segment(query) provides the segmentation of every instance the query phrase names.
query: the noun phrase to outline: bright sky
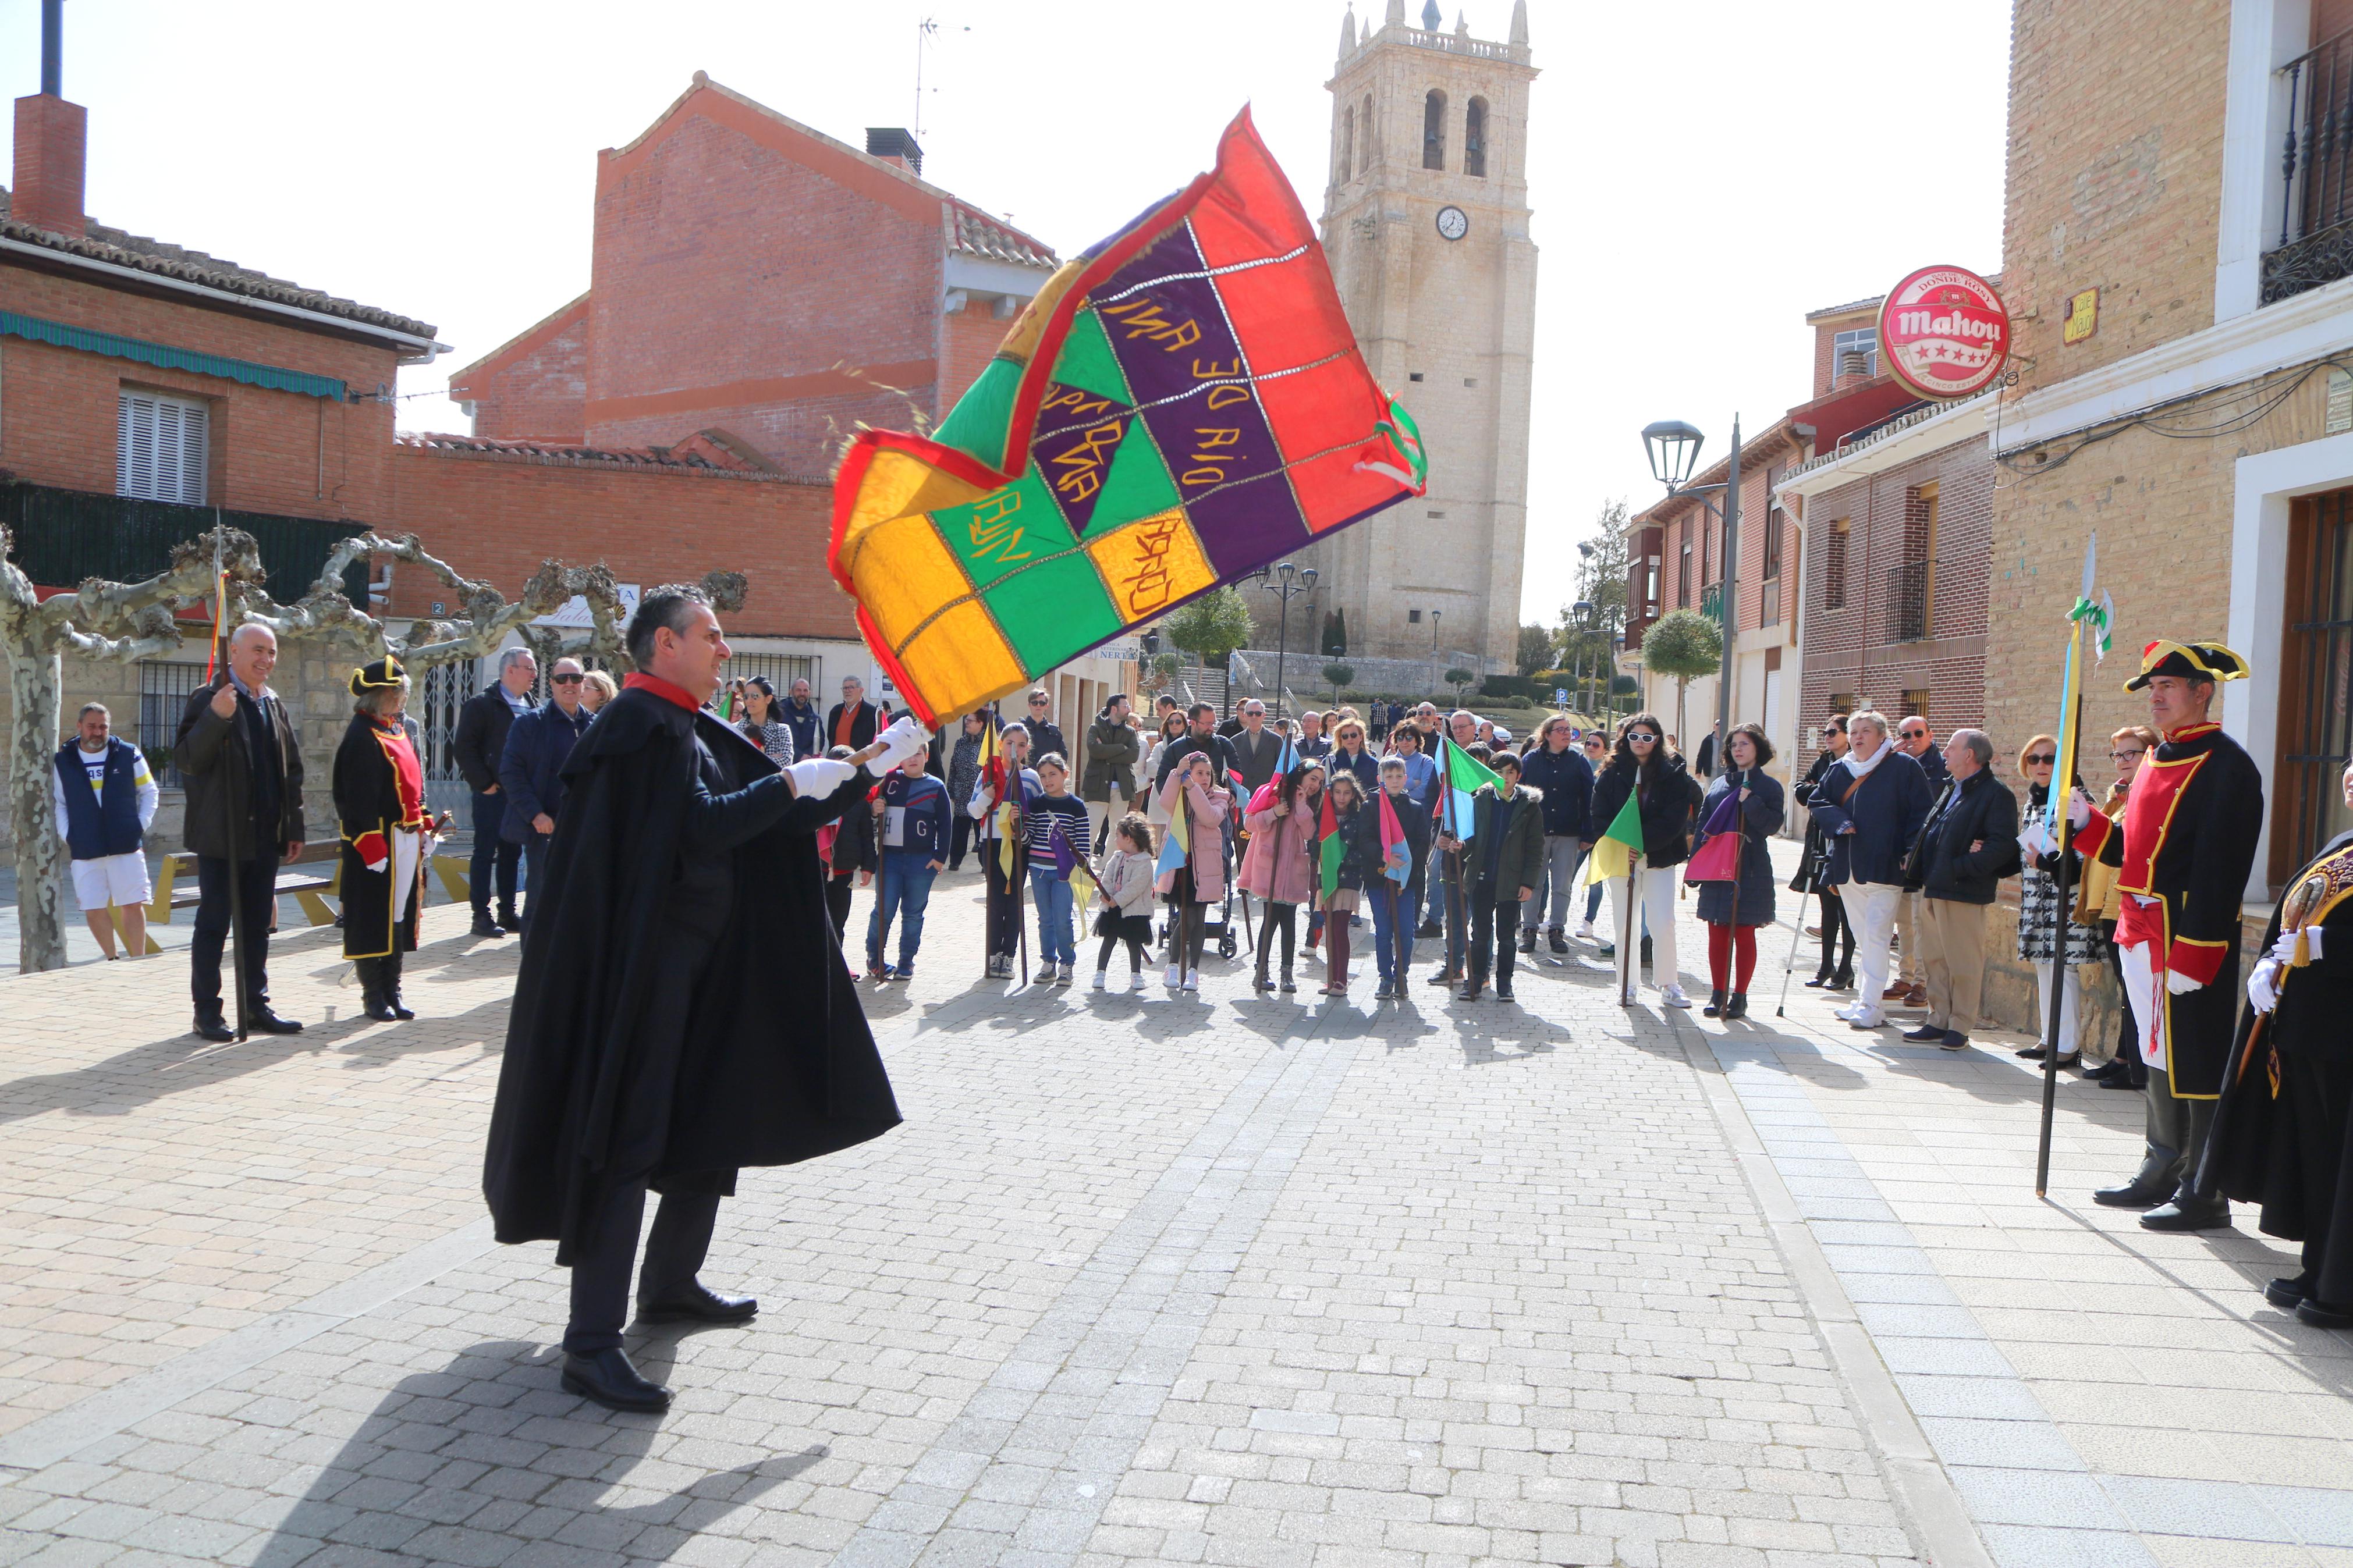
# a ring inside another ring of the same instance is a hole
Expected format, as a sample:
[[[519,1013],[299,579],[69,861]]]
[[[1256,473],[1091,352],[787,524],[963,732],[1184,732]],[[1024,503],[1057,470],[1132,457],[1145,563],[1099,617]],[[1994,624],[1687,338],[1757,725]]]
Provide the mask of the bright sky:
[[[942,28],[926,57],[922,119],[927,177],[1070,254],[1205,167],[1222,123],[1244,102],[1315,214],[1327,172],[1330,75],[1343,8],[1335,0],[1265,0],[1245,6],[1068,0],[697,0],[660,6],[596,0],[67,0],[66,96],[90,109],[88,209],[100,220],[436,323],[456,355],[403,375],[402,427],[464,430],[445,378],[586,287],[596,151],[631,140],[687,87],[694,69],[855,146],[866,126],[906,124],[915,108],[916,19],[934,16]],[[1576,543],[1606,498],[1655,499],[1637,432],[1652,418],[1688,418],[1708,434],[1703,463],[1722,453],[1736,409],[1754,430],[1810,393],[1806,310],[1876,293],[1920,264],[1998,268],[2009,32],[2007,0],[1822,0],[1796,9],[1721,0],[1663,7],[1530,0],[1535,81],[1529,164],[1540,264],[1525,616],[1550,621],[1572,593]],[[37,90],[38,0],[0,0],[0,83],[11,97]],[[1510,0],[1457,0],[1478,37],[1505,37]]]

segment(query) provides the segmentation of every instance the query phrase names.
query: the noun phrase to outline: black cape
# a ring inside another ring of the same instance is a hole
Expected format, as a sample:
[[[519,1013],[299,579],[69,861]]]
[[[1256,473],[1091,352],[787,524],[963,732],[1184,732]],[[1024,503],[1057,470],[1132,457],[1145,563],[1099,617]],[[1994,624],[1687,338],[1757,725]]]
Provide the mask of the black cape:
[[[343,908],[343,954],[348,958],[376,958],[417,947],[416,914],[423,905],[427,857],[419,853],[406,905],[408,918],[396,924],[391,914],[399,891],[396,877],[397,856],[392,853],[392,832],[404,817],[394,764],[384,742],[387,732],[370,718],[355,714],[348,725],[332,763],[332,798],[341,825],[340,879],[337,887]],[[370,834],[383,837],[384,869],[372,871],[355,841]]]
[[[2259,1205],[2262,1231],[2289,1240],[2317,1242],[2317,1294],[2331,1306],[2353,1300],[2353,1194],[2344,1190],[2353,1164],[2347,1157],[2353,1129],[2353,833],[2338,836],[2291,883],[2264,931],[2264,952],[2279,941],[2283,912],[2308,878],[2324,877],[2321,908],[2305,912],[2301,924],[2323,926],[2322,957],[2281,977],[2276,1010],[2267,1016],[2245,1006],[2232,1044],[2216,1121],[2200,1172],[2200,1189]]]
[[[699,769],[695,734],[748,786],[710,805],[766,816],[776,805],[775,764],[731,725],[636,689],[609,701],[566,759],[565,805],[534,894],[486,1152],[484,1190],[501,1243],[555,1238],[565,1264],[602,1194],[603,1163],[615,1131],[615,1098],[631,1049],[664,1052],[674,1064],[675,1098],[654,1190],[731,1190],[736,1168],[794,1163],[878,1137],[902,1120],[825,907],[814,832],[862,800],[876,781],[863,771],[828,797],[792,801],[733,852],[737,870],[732,912],[685,1016],[651,1016],[658,942]]]

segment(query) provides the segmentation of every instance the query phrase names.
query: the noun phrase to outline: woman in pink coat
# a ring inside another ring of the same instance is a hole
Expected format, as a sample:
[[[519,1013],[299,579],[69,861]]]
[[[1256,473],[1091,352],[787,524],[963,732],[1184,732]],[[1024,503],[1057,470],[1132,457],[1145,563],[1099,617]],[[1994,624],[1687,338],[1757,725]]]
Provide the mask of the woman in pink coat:
[[[1282,951],[1280,989],[1286,994],[1295,992],[1293,972],[1298,906],[1312,902],[1316,883],[1314,851],[1325,771],[1313,760],[1299,764],[1259,793],[1244,820],[1251,837],[1238,881],[1241,889],[1265,901],[1266,912],[1258,942],[1254,991],[1270,992],[1269,960],[1274,934],[1280,931]]]
[[[1229,793],[1216,784],[1209,755],[1198,752],[1189,754],[1159,793],[1173,823],[1176,811],[1187,811],[1188,853],[1185,863],[1163,872],[1155,881],[1155,890],[1169,897],[1173,905],[1171,961],[1164,981],[1168,987],[1198,992],[1198,970],[1204,942],[1206,905],[1225,899],[1223,823],[1232,805]]]

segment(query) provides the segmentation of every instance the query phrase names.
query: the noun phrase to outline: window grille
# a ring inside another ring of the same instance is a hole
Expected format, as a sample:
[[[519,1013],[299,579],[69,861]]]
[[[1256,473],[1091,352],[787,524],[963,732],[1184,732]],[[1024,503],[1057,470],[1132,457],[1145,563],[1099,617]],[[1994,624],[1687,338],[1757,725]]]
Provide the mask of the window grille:
[[[190,696],[204,683],[204,664],[183,661],[149,660],[140,663],[141,689],[137,742],[159,786],[183,788],[184,783],[172,760],[179,723]]]

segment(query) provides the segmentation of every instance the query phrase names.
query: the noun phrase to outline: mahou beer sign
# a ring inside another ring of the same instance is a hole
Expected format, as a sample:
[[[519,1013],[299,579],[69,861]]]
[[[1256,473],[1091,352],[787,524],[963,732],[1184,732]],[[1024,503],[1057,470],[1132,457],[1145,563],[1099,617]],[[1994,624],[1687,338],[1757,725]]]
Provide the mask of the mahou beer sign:
[[[2005,305],[1990,283],[1968,270],[1952,267],[1928,267],[1911,273],[1886,295],[1881,308],[1878,328],[1885,364],[1900,384],[1921,397],[1949,400],[1968,396],[1992,384],[2005,366],[2011,328]]]

